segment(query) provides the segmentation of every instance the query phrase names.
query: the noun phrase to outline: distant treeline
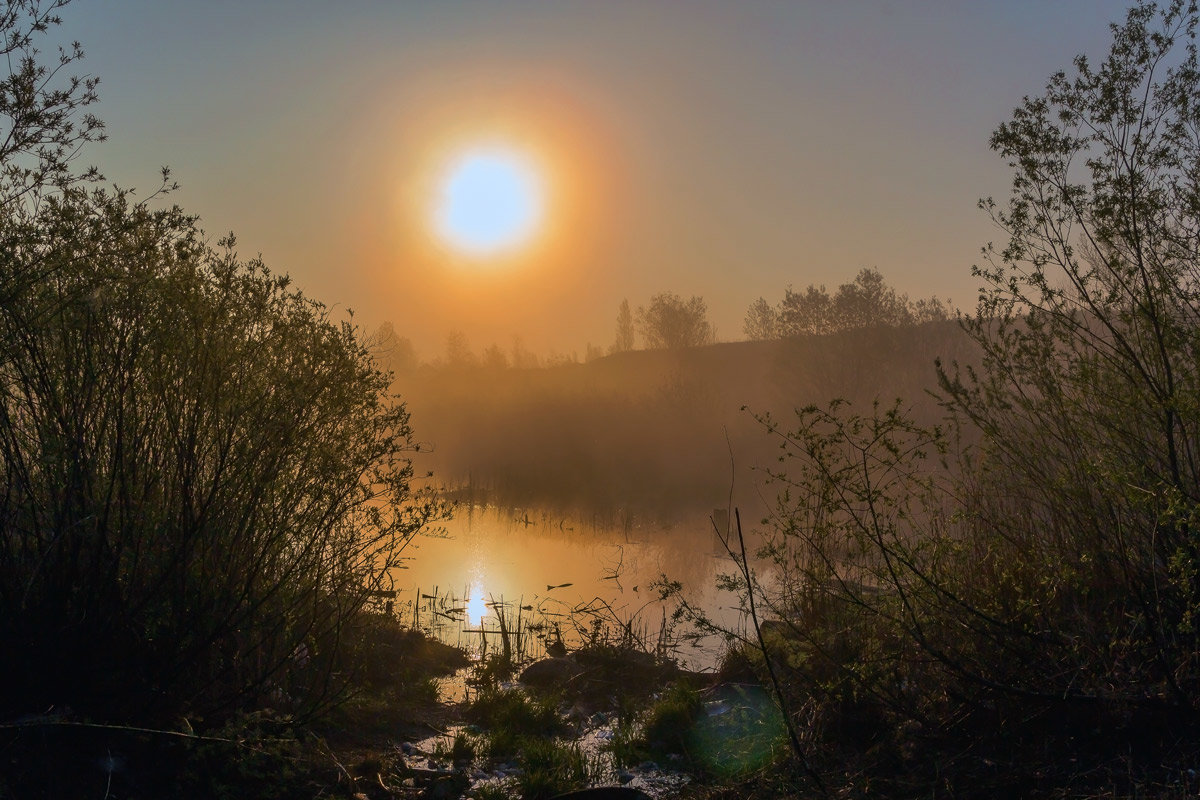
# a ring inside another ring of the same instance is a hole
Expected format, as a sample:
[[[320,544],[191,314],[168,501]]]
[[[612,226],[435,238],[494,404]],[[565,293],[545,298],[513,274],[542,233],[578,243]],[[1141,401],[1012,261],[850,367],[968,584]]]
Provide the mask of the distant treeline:
[[[749,340],[770,340],[810,334],[823,334],[872,326],[906,326],[950,319],[956,315],[950,304],[935,297],[913,301],[886,284],[878,270],[863,268],[853,281],[842,285],[831,295],[823,285],[818,287],[811,284],[802,291],[787,289],[782,300],[773,306],[761,297],[750,306],[744,322],[744,333]]]
[[[852,282],[840,285],[832,295],[822,286],[809,285],[803,292],[787,288],[781,301],[773,307],[761,296],[749,307],[742,330],[749,341],[765,341],[807,335],[819,335],[874,326],[908,326],[953,319],[957,313],[948,302],[934,297],[914,301],[887,285],[878,269],[862,269]],[[587,343],[583,361],[590,362],[608,355],[636,350],[639,337],[644,350],[677,350],[717,343],[717,330],[708,318],[707,304],[701,295],[685,299],[670,291],[655,294],[646,305],[632,309],[627,298],[617,308],[615,339],[607,348]],[[581,363],[576,351],[540,356],[526,348],[518,336],[507,349],[494,342],[478,353],[473,351],[464,333],[456,330],[448,334],[443,353],[423,363],[410,340],[398,335],[390,322],[384,322],[371,338],[377,358],[395,372],[408,372],[423,366],[457,369],[529,369]]]

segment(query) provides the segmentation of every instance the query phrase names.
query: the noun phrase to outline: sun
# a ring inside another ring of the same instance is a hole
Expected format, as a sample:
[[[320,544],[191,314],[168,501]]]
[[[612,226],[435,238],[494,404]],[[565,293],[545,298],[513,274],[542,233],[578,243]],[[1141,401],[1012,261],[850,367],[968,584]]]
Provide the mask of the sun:
[[[513,250],[528,242],[538,230],[544,215],[544,185],[538,170],[530,159],[517,150],[503,147],[478,147],[465,152],[451,162],[441,181],[435,227],[440,238],[455,249],[474,256],[487,256]]]

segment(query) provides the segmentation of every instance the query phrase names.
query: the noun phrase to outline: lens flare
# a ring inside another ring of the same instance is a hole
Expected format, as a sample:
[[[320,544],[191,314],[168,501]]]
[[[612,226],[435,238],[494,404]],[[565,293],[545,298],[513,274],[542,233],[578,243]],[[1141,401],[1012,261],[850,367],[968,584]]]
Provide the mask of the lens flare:
[[[761,687],[727,684],[709,697],[705,714],[696,722],[688,736],[688,748],[698,762],[714,774],[727,778],[742,776],[767,767],[786,744],[786,727],[780,710],[768,692]]]

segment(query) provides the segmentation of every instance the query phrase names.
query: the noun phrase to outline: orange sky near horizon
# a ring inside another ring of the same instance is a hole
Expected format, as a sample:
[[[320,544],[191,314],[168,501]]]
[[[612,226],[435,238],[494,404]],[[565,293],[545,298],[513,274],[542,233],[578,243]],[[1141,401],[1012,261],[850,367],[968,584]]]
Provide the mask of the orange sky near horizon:
[[[1103,53],[1108,43],[1107,23],[1124,15],[1121,0],[1021,0],[992,4],[750,0],[734,4],[713,0],[614,2],[516,0],[329,4],[315,0],[190,3],[110,0],[72,3],[63,12],[62,38],[84,43],[86,71],[101,77],[99,113],[111,138],[85,155],[113,181],[149,194],[164,163],[183,187],[171,198],[196,215],[214,239],[233,229],[244,256],[261,255],[273,271],[289,273],[302,291],[371,330],[387,320],[428,360],[441,354],[450,331],[461,331],[476,352],[493,343],[509,349],[515,336],[536,353],[577,354],[612,343],[619,302],[643,305],[658,291],[705,297],[719,340],[738,340],[747,308],[759,295],[777,303],[787,286],[839,285],[870,266],[911,297],[937,295],[970,309],[978,286],[969,269],[996,232],[975,204],[982,196],[1007,194],[1009,170],[988,148],[988,136],[1017,103],[1080,52]],[[464,256],[430,236],[440,172],[462,147],[507,140],[543,164],[549,192],[545,231],[490,265]]]
[[[553,338],[554,331],[569,328],[578,311],[569,306],[568,298],[586,289],[604,269],[604,243],[614,237],[612,226],[619,226],[619,151],[597,114],[579,105],[575,95],[546,82],[532,80],[515,92],[475,92],[424,105],[420,119],[405,127],[385,173],[394,176],[382,185],[395,187],[389,213],[394,223],[359,232],[363,262],[371,269],[371,281],[395,296],[423,298],[424,312],[436,318],[455,321],[456,329],[504,329],[512,319],[544,317],[545,332],[535,331],[532,338]],[[510,146],[534,162],[545,185],[546,203],[545,218],[528,243],[498,255],[475,256],[453,248],[436,235],[434,216],[445,171],[454,158],[479,145]],[[561,314],[546,314],[546,307],[559,299]]]

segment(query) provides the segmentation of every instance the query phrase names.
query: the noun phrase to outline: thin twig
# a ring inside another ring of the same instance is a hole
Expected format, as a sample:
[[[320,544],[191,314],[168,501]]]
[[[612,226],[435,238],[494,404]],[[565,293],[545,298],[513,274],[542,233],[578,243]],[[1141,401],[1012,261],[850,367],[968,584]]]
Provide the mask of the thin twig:
[[[763,656],[770,681],[784,720],[793,752],[805,772],[814,782],[823,796],[828,796],[828,791],[820,776],[810,764],[799,738],[780,683],[762,633],[755,602],[753,577],[749,566],[740,517],[740,510],[735,506],[734,514],[740,557],[734,553],[729,541],[729,534],[723,535],[717,529],[715,520],[711,520],[727,552],[737,563],[746,581],[748,605],[750,620],[755,632],[758,647]]]

